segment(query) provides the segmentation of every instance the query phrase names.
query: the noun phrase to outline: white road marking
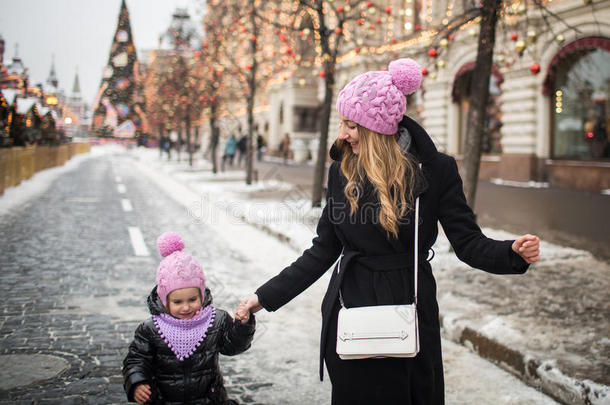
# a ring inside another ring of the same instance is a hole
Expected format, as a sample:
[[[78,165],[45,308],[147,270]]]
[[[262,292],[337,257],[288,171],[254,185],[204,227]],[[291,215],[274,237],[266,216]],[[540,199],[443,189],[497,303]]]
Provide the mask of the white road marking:
[[[137,256],[149,256],[150,254],[148,249],[144,241],[143,235],[138,227],[128,227],[129,236],[134,250],[134,254]]]
[[[129,212],[133,211],[133,207],[130,200],[128,199],[121,199],[121,203],[122,207],[125,212]]]
[[[126,192],[126,188],[124,184],[118,184],[117,187],[118,192],[120,193],[124,193]]]

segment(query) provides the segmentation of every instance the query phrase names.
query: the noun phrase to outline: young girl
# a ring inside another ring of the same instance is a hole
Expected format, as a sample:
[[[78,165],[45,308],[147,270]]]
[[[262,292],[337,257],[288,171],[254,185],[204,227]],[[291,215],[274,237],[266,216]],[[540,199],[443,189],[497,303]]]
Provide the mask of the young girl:
[[[138,326],[123,365],[124,386],[129,401],[138,403],[171,404],[236,404],[228,399],[218,363],[218,354],[235,355],[243,352],[249,348],[255,331],[255,317],[234,322],[228,313],[212,306],[212,298],[205,284],[205,278],[200,264],[190,254],[182,252],[185,244],[177,233],[167,232],[158,237],[157,244],[160,254],[164,257],[157,270],[156,286],[148,296],[148,305],[152,317]]]

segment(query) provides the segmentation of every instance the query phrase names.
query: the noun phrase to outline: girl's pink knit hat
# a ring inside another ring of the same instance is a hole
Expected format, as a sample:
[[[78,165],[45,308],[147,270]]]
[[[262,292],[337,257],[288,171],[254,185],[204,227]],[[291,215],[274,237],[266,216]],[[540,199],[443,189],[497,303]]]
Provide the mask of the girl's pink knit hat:
[[[160,255],[165,258],[161,262],[157,270],[157,293],[165,307],[167,304],[167,297],[172,291],[184,288],[195,287],[200,289],[202,300],[203,301],[205,289],[205,277],[202,268],[196,259],[189,254],[182,252],[185,246],[183,240],[177,233],[171,232],[166,232],[159,236],[157,240],[157,245]]]
[[[372,71],[361,74],[348,83],[338,95],[336,107],[338,112],[348,119],[366,128],[381,134],[392,135],[398,132],[398,124],[402,119],[406,111],[406,95],[413,93],[419,88],[422,80],[422,69],[414,60],[407,58],[392,61],[388,67],[388,71]]]

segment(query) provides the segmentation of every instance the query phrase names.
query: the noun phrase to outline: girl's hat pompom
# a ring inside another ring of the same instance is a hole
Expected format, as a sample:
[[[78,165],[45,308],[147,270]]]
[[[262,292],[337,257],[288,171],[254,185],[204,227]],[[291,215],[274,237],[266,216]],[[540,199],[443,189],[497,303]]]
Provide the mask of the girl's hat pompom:
[[[173,253],[177,251],[181,251],[184,249],[185,245],[181,237],[177,233],[171,232],[165,232],[157,238],[157,245],[159,253],[162,257],[166,257]]]
[[[392,78],[392,82],[403,94],[407,95],[416,91],[419,87],[422,81],[422,70],[419,64],[411,58],[403,58],[391,62],[388,67],[388,70]]]

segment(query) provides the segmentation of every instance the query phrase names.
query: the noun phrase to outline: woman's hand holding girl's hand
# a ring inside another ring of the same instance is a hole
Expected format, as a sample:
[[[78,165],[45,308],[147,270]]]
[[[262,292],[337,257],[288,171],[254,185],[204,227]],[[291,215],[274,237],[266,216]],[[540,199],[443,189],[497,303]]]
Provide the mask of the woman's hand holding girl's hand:
[[[257,294],[253,294],[248,297],[243,299],[240,303],[238,307],[235,311],[235,318],[243,322],[247,322],[250,313],[255,313],[263,309],[259,302]]]
[[[150,398],[151,392],[150,385],[146,384],[141,384],[136,387],[134,393],[134,397],[135,401],[139,404],[143,404]]]
[[[243,303],[240,303],[236,309],[235,312],[235,319],[241,321],[239,322],[245,323],[249,321],[250,316],[250,312],[245,306]]]
[[[512,250],[519,255],[529,264],[533,263],[540,260],[539,239],[536,235],[527,234],[522,236],[513,242],[512,246]]]

